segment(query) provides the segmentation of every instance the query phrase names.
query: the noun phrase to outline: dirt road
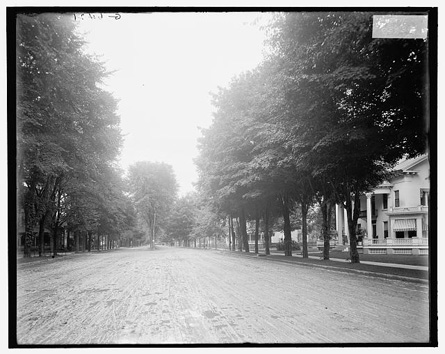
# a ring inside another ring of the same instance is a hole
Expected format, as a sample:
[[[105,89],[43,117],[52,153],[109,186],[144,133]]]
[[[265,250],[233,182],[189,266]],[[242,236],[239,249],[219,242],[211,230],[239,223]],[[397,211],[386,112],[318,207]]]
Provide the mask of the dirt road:
[[[126,249],[103,253],[81,254],[18,265],[17,296],[17,341],[22,344],[196,343],[344,343],[427,342],[429,333],[428,304],[428,288],[424,284],[370,277],[363,274],[350,274],[291,264],[270,262],[260,257],[256,258],[215,251],[164,247],[152,252],[144,248]]]

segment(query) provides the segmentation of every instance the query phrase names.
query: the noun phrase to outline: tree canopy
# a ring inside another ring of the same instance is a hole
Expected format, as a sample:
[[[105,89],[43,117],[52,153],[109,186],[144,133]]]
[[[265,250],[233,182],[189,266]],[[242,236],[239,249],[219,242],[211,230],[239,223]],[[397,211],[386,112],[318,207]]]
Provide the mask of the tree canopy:
[[[296,202],[302,206],[305,214],[312,203],[317,200],[326,207],[335,203],[343,203],[347,210],[352,262],[359,262],[355,233],[359,213],[358,201],[361,194],[371,189],[384,179],[389,168],[405,155],[411,157],[424,153],[427,147],[426,108],[428,100],[426,85],[427,40],[372,38],[373,13],[364,12],[297,12],[277,14],[269,27],[269,55],[257,69],[234,78],[228,88],[219,90],[214,99],[216,110],[212,126],[203,132],[198,163],[200,171],[200,184],[210,199],[215,198],[220,210],[227,213],[248,206],[248,200],[280,202],[284,219],[285,240],[290,247],[289,214]],[[324,232],[328,242],[328,223]],[[291,249],[286,248],[285,253],[291,255]]]
[[[108,74],[102,63],[83,51],[83,42],[75,31],[75,25],[68,16],[53,14],[25,15],[19,14],[17,20],[16,63],[17,85],[17,136],[19,200],[25,212],[25,254],[29,255],[34,226],[40,222],[42,239],[43,227],[55,223],[55,218],[72,226],[82,226],[89,230],[96,230],[100,223],[101,210],[110,213],[118,192],[102,194],[99,190],[106,187],[111,177],[119,174],[115,166],[122,142],[119,117],[116,113],[117,102],[111,94],[103,89],[101,83]]]
[[[17,143],[18,199],[25,212],[25,253],[28,254],[36,225],[41,236],[45,227],[51,227],[55,243],[60,229],[119,238],[130,231],[139,238],[144,232],[151,247],[158,236],[188,244],[198,237],[224,235],[222,225],[228,220],[229,230],[234,230],[233,219],[238,226],[239,245],[249,252],[247,223],[255,220],[257,238],[261,218],[268,238],[270,226],[279,218],[284,231],[285,255],[292,255],[291,230],[297,209],[303,234],[303,257],[307,256],[307,215],[316,203],[322,208],[322,237],[325,242],[325,259],[329,258],[328,251],[332,205],[343,204],[347,211],[352,261],[359,262],[355,235],[359,213],[359,197],[383,181],[391,167],[402,157],[412,157],[426,152],[428,147],[428,39],[376,38],[372,36],[373,12],[331,12],[277,12],[268,27],[267,55],[258,67],[235,76],[230,83],[213,94],[214,114],[212,124],[202,131],[196,163],[199,175],[198,196],[177,198],[178,187],[172,166],[162,163],[143,161],[130,166],[126,182],[116,163],[122,143],[116,99],[104,89],[103,80],[110,74],[101,62],[84,51],[84,41],[76,34],[74,22],[66,16],[56,14],[22,15],[17,16]]]
[[[129,167],[129,177],[128,177],[130,189],[135,207],[140,217],[145,223],[148,230],[148,240],[153,249],[156,238],[156,231],[166,220],[175,200],[178,187],[172,166],[164,163],[157,163],[145,161],[138,162]]]

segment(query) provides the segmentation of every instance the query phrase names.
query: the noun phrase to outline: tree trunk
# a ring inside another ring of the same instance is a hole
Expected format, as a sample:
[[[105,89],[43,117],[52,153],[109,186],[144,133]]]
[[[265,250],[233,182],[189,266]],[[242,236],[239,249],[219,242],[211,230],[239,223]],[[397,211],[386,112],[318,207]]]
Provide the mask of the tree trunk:
[[[51,215],[49,208],[50,202],[52,206],[55,201],[57,188],[60,178],[51,175],[48,176],[46,181],[45,186],[39,199],[40,199],[39,204],[37,216],[40,220],[39,230],[39,234],[41,237],[40,251],[39,256],[43,255],[45,246],[44,241],[44,229],[45,223]],[[52,238],[50,238],[50,243],[52,242]]]
[[[36,184],[35,181],[32,181],[30,187],[26,190],[24,198],[25,227],[24,253],[24,257],[31,257],[31,249],[33,245],[34,237],[34,228],[36,224],[35,199],[35,188]]]
[[[153,251],[155,244],[154,246],[155,236],[156,220],[156,212],[154,212],[153,217],[152,233],[152,237],[150,241],[150,247]]]
[[[77,229],[74,233],[75,237],[75,251],[78,252],[79,252],[79,232]]]
[[[55,244],[54,239],[55,237],[54,232],[51,236],[50,234],[50,256],[51,254],[54,259],[54,254]]]
[[[58,242],[58,233],[59,229],[58,226],[58,222],[56,222],[53,232],[53,247],[52,251],[53,257],[57,256]]]
[[[59,241],[58,235],[60,218],[61,200],[61,192],[60,189],[57,195],[57,209],[56,209],[54,226],[53,235],[53,243],[54,247],[53,252],[53,257],[58,255],[57,254],[57,250],[59,245],[58,239]]]
[[[321,203],[322,217],[322,225],[323,247],[323,259],[325,260],[329,260],[330,246],[330,236],[329,231],[330,227],[328,217],[328,204],[325,200]]]
[[[92,235],[92,231],[89,231],[88,234],[88,252],[91,252]]]
[[[348,223],[350,248],[350,259],[351,263],[360,263],[359,256],[357,249],[356,228],[358,219],[359,211],[359,199],[360,195],[357,191],[354,195],[354,205],[352,205],[352,201],[350,199],[346,201],[346,207]]]
[[[236,249],[236,236],[233,224],[233,219],[231,215],[230,217],[230,221],[232,237],[232,251],[235,251]]]
[[[259,229],[259,222],[260,220],[258,211],[256,211],[255,228],[255,254],[258,254],[259,250],[258,251],[258,247]]]
[[[232,236],[231,231],[230,216],[228,216],[228,230],[229,246],[229,250],[232,250]]]
[[[237,228],[236,226],[237,244],[238,251],[240,251],[241,252],[243,247],[241,231],[240,222],[240,220],[238,216],[236,219]]]
[[[269,207],[270,206],[266,205],[264,215],[264,235],[265,249],[265,253],[266,255],[270,255],[270,251],[269,232]]]
[[[45,216],[44,216],[40,219],[39,224],[39,257],[43,256],[44,254],[44,232]]]
[[[249,252],[249,248],[247,231],[246,226],[246,219],[244,209],[242,208],[241,210],[239,220],[240,218],[240,231],[242,236],[242,240],[243,246],[245,252]]]
[[[289,207],[288,205],[289,201],[287,197],[283,197],[282,200],[282,211],[284,222],[284,248],[285,256],[292,256],[292,240],[291,235],[290,214]]]
[[[308,254],[307,235],[307,221],[308,205],[306,202],[302,202],[301,204],[302,218],[302,241],[303,245],[302,254],[303,258],[308,258]]]
[[[81,251],[85,252],[87,249],[87,243],[88,233],[86,230],[83,234],[83,248],[82,246],[83,250]]]

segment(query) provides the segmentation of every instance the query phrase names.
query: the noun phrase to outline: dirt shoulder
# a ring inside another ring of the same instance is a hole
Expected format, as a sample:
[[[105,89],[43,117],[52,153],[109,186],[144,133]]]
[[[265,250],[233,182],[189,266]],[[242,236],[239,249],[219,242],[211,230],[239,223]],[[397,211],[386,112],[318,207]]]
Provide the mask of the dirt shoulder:
[[[257,255],[252,252],[240,252],[220,251],[228,253],[234,256],[248,257],[252,257],[267,261],[283,262],[292,264],[293,263],[306,266],[324,268],[327,270],[332,270],[344,272],[365,272],[377,276],[387,278],[396,278],[409,281],[424,282],[428,282],[430,274],[430,272],[424,270],[399,268],[380,265],[375,265],[362,263],[356,264],[352,264],[348,261],[346,256],[343,256],[345,262],[329,260],[323,260],[320,253],[320,258],[304,258],[297,256],[288,257],[275,253],[267,256]],[[371,257],[360,257],[362,261],[382,262],[382,258],[374,259]],[[339,252],[332,252],[330,258],[339,258]],[[421,263],[424,267],[424,262],[428,259],[426,257],[415,262]],[[400,265],[406,264],[410,262],[401,263],[406,256],[398,259]],[[391,259],[387,258],[385,263],[395,263],[393,258]]]

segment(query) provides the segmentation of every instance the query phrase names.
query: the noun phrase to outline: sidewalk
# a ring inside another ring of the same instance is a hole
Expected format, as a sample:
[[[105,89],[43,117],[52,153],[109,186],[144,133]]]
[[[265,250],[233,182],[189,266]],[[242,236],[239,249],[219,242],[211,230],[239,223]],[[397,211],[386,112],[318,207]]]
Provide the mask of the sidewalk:
[[[360,274],[366,276],[376,276],[389,279],[415,282],[428,283],[430,274],[428,266],[419,264],[404,264],[402,261],[414,263],[428,263],[428,257],[422,256],[403,256],[399,258],[395,258],[397,262],[392,262],[372,261],[368,259],[375,255],[366,255],[360,254],[360,263],[353,264],[348,260],[349,254],[347,253],[340,254],[335,252],[329,254],[333,257],[328,260],[322,260],[322,252],[309,252],[309,258],[303,258],[300,251],[295,251],[291,257],[285,256],[283,251],[271,250],[271,254],[266,256],[263,251],[256,255],[254,252],[244,252],[224,250],[217,250],[234,256],[244,256],[269,261],[321,268],[327,271],[335,271]],[[379,254],[375,258],[381,260],[382,258]],[[410,257],[424,257],[415,259]]]
[[[361,259],[364,255],[360,253],[360,264],[366,264],[385,267],[401,268],[406,269],[414,269],[419,270],[428,271],[429,267],[427,266],[406,264],[397,262],[397,263],[379,261],[375,261],[363,260]],[[314,259],[321,260],[322,254],[321,252],[309,252],[309,258]],[[349,262],[349,257],[349,253],[347,253],[348,256],[343,258],[331,257],[329,259],[336,262]],[[276,255],[280,255],[284,256],[282,251],[271,251],[271,254]],[[300,251],[297,253],[293,254],[293,257],[298,257],[303,258]],[[411,257],[426,257],[424,256],[408,256]],[[339,254],[337,253],[331,252],[335,255]],[[312,254],[317,254],[317,256],[311,255]]]

